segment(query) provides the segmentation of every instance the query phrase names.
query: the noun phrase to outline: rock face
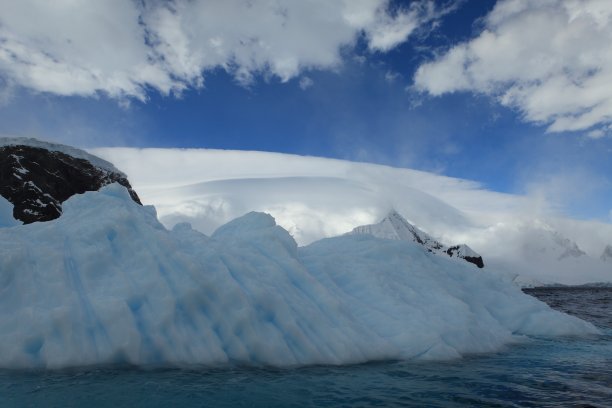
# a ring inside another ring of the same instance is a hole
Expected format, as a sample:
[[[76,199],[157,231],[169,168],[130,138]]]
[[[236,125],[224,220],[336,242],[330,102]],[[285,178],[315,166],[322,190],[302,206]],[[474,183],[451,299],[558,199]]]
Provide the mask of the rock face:
[[[387,239],[411,241],[419,244],[426,248],[428,252],[439,254],[445,254],[451,257],[461,258],[483,269],[484,265],[482,257],[465,244],[448,247],[434,239],[430,236],[405,220],[400,214],[393,210],[380,222],[381,223],[356,227],[348,234],[369,234],[379,238]]]
[[[0,138],[0,195],[13,204],[13,217],[25,224],[40,221],[48,221],[59,217],[62,213],[61,204],[71,196],[89,191],[96,191],[106,185],[116,182],[128,188],[131,198],[136,202],[141,204],[136,192],[131,188],[126,176],[109,163],[83,151],[66,146],[38,141],[34,139],[16,138]]]

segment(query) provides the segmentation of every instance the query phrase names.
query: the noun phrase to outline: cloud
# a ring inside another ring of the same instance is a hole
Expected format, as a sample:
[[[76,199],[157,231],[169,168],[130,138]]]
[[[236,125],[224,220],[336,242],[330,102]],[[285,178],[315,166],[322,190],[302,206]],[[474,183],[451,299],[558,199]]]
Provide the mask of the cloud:
[[[606,178],[588,169],[577,166],[571,166],[571,168],[557,169],[540,172],[535,169],[530,169],[528,177],[529,179],[525,181],[525,189],[526,193],[537,201],[546,203],[550,206],[559,210],[566,210],[569,208],[576,208],[587,209],[601,197],[612,188],[612,183]]]
[[[97,148],[91,152],[110,161],[127,173],[132,184],[145,204],[155,204],[161,221],[169,228],[180,222],[189,222],[203,233],[210,234],[219,226],[250,211],[268,212],[303,245],[322,238],[342,234],[357,226],[377,222],[393,207],[414,224],[442,241],[450,244],[466,243],[483,255],[486,264],[494,270],[501,270],[513,275],[518,271],[525,276],[544,281],[575,283],[612,280],[609,266],[599,262],[598,258],[612,235],[612,223],[574,220],[549,211],[551,206],[539,201],[547,198],[505,194],[484,190],[478,183],[414,170],[340,160],[275,153],[200,149],[171,149]],[[567,249],[562,245],[567,236],[591,257],[559,263],[558,257]],[[563,196],[568,190],[553,183],[549,190]]]
[[[324,0],[281,2],[273,0],[184,0],[165,1],[147,0],[138,1],[110,0],[93,3],[87,0],[62,1],[24,0],[20,1],[0,0],[0,78],[6,83],[52,94],[90,96],[103,93],[115,98],[134,98],[145,100],[148,89],[154,89],[165,95],[179,93],[189,87],[203,87],[205,72],[221,68],[233,75],[240,83],[249,84],[256,75],[279,78],[283,82],[298,76],[305,69],[333,69],[342,63],[341,49],[351,47],[361,35],[373,51],[387,51],[405,41],[417,27],[436,18],[437,9],[431,1],[418,1],[408,8],[390,12],[388,0],[331,1]]]
[[[520,110],[525,121],[547,125],[550,132],[591,130],[591,137],[602,136],[612,122],[612,94],[609,85],[612,81],[612,54],[609,47],[612,42],[612,2],[604,0],[500,0],[483,20],[484,28],[478,36],[467,42],[457,44],[431,61],[420,66],[414,77],[415,87],[434,96],[460,91],[469,91],[494,96],[501,104]]]
[[[314,81],[310,78],[306,76],[303,77],[299,79],[299,87],[303,90],[305,90],[313,86],[314,85]]]
[[[158,209],[161,219],[170,225],[180,221],[190,221],[208,235],[219,225],[252,210],[269,212],[303,244],[321,238],[346,232],[358,225],[375,222],[393,207],[413,222],[430,232],[441,236],[453,231],[457,232],[483,222],[487,216],[530,211],[534,207],[528,198],[486,191],[476,182],[437,175],[432,173],[365,163],[275,153],[231,151],[203,149],[174,149],[96,148],[92,152],[112,162],[129,175],[130,180],[145,203],[154,204]]]
[[[400,75],[399,73],[389,70],[385,73],[384,77],[385,79],[388,83],[393,83],[401,77],[401,73]]]
[[[366,31],[369,49],[375,51],[387,52],[405,41],[413,32],[426,23],[436,20],[460,7],[464,1],[460,0],[452,1],[437,7],[433,0],[427,1],[413,2],[407,7],[400,8],[399,11],[392,15],[378,8],[377,19]]]

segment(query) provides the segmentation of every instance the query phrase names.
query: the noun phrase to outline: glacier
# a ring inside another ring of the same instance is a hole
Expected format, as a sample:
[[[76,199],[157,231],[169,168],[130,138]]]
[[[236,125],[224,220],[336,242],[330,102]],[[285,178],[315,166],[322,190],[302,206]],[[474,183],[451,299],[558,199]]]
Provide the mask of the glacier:
[[[554,310],[522,292],[502,274],[480,269],[459,259],[436,256],[411,241],[381,239],[368,234],[348,235],[323,239],[302,248],[269,214],[251,212],[220,227],[209,237],[182,223],[169,230],[158,221],[154,207],[135,204],[124,187],[114,183],[97,191],[73,196],[64,203],[62,216],[53,221],[0,228],[0,368],[56,368],[108,364],[161,365],[238,364],[288,366],[315,364],[345,364],[394,359],[445,359],[498,350],[533,336],[590,335],[600,333],[592,324]]]

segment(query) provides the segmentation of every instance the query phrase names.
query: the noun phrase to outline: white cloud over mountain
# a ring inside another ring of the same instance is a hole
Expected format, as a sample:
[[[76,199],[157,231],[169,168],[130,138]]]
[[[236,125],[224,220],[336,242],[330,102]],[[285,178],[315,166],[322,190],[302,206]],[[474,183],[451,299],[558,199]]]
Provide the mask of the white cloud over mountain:
[[[321,0],[284,2],[273,0],[178,0],[165,2],[152,0],[136,1],[114,0],[91,2],[86,0],[58,1],[24,0],[20,1],[0,0],[0,77],[7,87],[19,85],[35,91],[64,95],[92,96],[100,92],[116,98],[134,97],[144,101],[148,89],[155,89],[163,94],[178,93],[188,87],[202,87],[206,70],[224,69],[242,83],[249,83],[254,75],[273,76],[285,82],[308,69],[333,69],[341,63],[343,47],[352,46],[362,35],[371,51],[387,51],[406,40],[415,29],[440,15],[432,1],[421,1],[391,12],[388,0],[331,1]]]
[[[415,87],[435,96],[458,91],[470,91],[495,97],[501,104],[518,109],[526,121],[547,125],[550,132],[573,131],[586,131],[588,137],[599,138],[611,133],[612,125],[612,96],[609,85],[612,81],[612,54],[609,49],[612,42],[612,2],[605,0],[500,0],[483,21],[484,26],[479,35],[469,41],[457,44],[431,61],[420,66],[414,77]]]
[[[466,243],[484,258],[485,264],[495,269],[519,274],[527,281],[577,283],[612,281],[612,270],[598,259],[606,245],[612,243],[612,225],[604,222],[582,221],[560,216],[546,196],[536,192],[529,196],[504,194],[486,190],[476,182],[408,169],[330,159],[264,152],[229,151],[202,149],[168,149],[100,148],[91,152],[117,165],[125,173],[145,204],[155,204],[160,220],[169,227],[181,222],[189,222],[198,230],[210,234],[221,225],[250,211],[261,211],[273,215],[279,224],[290,232],[300,245],[351,231],[356,226],[377,223],[393,208],[419,228],[446,244]],[[575,244],[588,255],[575,257],[565,255]]]

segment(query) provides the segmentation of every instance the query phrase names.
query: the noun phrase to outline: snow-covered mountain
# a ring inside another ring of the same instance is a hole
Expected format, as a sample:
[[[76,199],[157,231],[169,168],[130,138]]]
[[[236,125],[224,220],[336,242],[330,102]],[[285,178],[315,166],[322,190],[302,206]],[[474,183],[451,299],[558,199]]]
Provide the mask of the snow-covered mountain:
[[[484,267],[483,258],[474,251],[468,246],[464,244],[452,246],[446,246],[411,224],[395,210],[391,210],[382,221],[376,224],[365,225],[354,228],[349,234],[368,234],[378,238],[387,239],[408,241],[417,243],[421,245],[429,252],[436,254],[441,254],[462,259],[475,265],[480,268]]]
[[[67,146],[39,141],[35,139],[1,137],[0,142],[0,195],[13,204],[13,216],[26,224],[38,221],[46,221],[59,217],[62,211],[61,204],[72,195],[97,190],[103,186],[116,182],[127,187],[133,199],[140,204],[138,196],[132,189],[125,175],[115,168],[112,164],[81,150]]]
[[[588,255],[584,251],[580,249],[577,243],[564,236],[559,232],[544,224],[538,223],[535,228],[530,228],[523,238],[523,254],[528,258],[536,258],[547,257],[561,261],[566,258],[578,258]]]

